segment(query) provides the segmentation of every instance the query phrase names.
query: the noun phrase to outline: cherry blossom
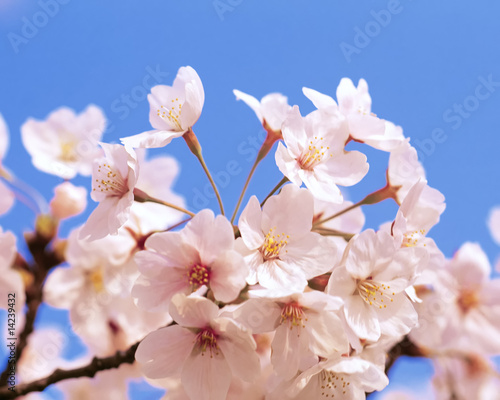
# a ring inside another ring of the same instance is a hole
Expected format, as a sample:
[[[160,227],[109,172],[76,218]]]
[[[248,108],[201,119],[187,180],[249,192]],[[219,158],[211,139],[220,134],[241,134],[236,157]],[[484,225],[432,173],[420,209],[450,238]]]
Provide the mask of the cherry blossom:
[[[92,177],[92,189],[91,196],[93,200],[100,203],[90,216],[80,232],[80,237],[92,240],[100,239],[110,234],[116,234],[119,228],[125,224],[130,214],[130,208],[134,201],[134,190],[138,177],[138,165],[134,151],[121,145],[113,145],[101,143],[106,157],[95,161]]]
[[[307,284],[307,280],[329,271],[333,268],[332,262],[336,255],[336,250],[325,237],[311,231],[314,211],[313,197],[309,191],[289,184],[284,186],[279,195],[271,197],[265,204],[262,210],[256,197],[252,197],[243,211],[238,222],[241,237],[238,241],[239,250],[243,255],[250,268],[250,273],[246,281],[252,285],[258,282],[265,288],[274,289],[285,289],[301,292]]]
[[[283,137],[286,147],[280,142],[275,157],[279,170],[291,181],[299,186],[304,183],[314,196],[322,200],[337,203],[343,202],[342,195],[337,185],[350,186],[359,182],[368,173],[368,166],[365,155],[357,151],[345,152],[344,146],[349,134],[344,120],[338,113],[333,116],[325,116],[317,112],[312,113],[305,117],[300,116],[299,108],[295,106],[284,122],[282,128]]]
[[[448,400],[452,398],[459,400],[473,399],[482,400],[499,400],[499,396],[500,380],[492,362],[477,354],[467,353],[448,357],[444,356],[437,357],[433,360],[436,373],[432,382],[436,392],[436,400]]]
[[[497,244],[500,245],[500,207],[494,207],[490,212],[490,213],[488,221],[488,226],[492,237]]]
[[[106,126],[106,119],[100,108],[90,104],[83,112],[77,115],[73,110],[63,107],[51,113],[45,121],[39,121],[31,118],[26,121],[21,128],[22,141],[26,149],[31,156],[34,166],[41,171],[58,176],[65,179],[70,179],[79,174],[86,176],[90,175],[92,171],[92,163],[95,158],[100,156],[101,152],[98,145]]]
[[[376,117],[371,111],[371,98],[368,92],[368,85],[364,79],[360,79],[357,89],[349,78],[343,78],[338,86],[337,91],[338,106],[333,98],[308,88],[303,88],[304,93],[321,112],[329,114],[341,113],[345,118],[348,126],[350,137],[357,141],[365,143],[377,149],[385,151],[391,151],[398,147],[404,139],[404,136],[401,128],[388,121],[382,120]]]
[[[258,378],[260,368],[259,359],[256,351],[256,344],[250,333],[232,319],[221,316],[222,310],[206,298],[198,297],[187,297],[183,294],[178,294],[171,299],[170,312],[177,325],[162,328],[149,334],[140,344],[136,353],[136,359],[141,365],[143,373],[149,378],[156,379],[172,376],[180,372],[182,385],[190,399],[203,400],[225,400],[233,375],[249,383]]]
[[[205,95],[202,83],[196,71],[190,66],[180,68],[174,81],[172,86],[160,85],[154,86],[148,96],[150,108],[149,120],[154,130],[147,131],[139,134],[121,139],[123,143],[135,148],[143,147],[146,148],[152,148],[163,147],[170,143],[172,139],[180,137],[185,133],[196,123],[200,116],[204,103],[204,99]]]
[[[118,350],[124,350],[151,331],[171,321],[167,314],[154,314],[137,309],[131,297],[131,287],[139,274],[130,252],[135,246],[134,240],[125,232],[91,242],[78,240],[79,233],[76,229],[70,234],[66,252],[66,258],[70,266],[66,268],[58,267],[48,277],[44,289],[44,301],[55,307],[69,309],[73,328],[96,355],[107,356]]]
[[[358,357],[342,357],[338,354],[337,356],[317,364],[305,371],[294,380],[291,387],[285,391],[289,398],[296,400],[300,400],[319,399],[324,397],[333,398],[348,398],[354,400],[362,400],[366,399],[365,392],[379,391],[386,387],[389,382],[387,377],[383,371],[371,363]]]
[[[79,187],[75,186],[69,182],[65,182],[55,187],[54,190],[54,197],[49,204],[52,215],[58,219],[65,219],[79,214],[83,212],[87,205],[87,190],[83,187]]]
[[[14,326],[17,332],[23,327],[25,319],[23,308],[26,300],[25,291],[25,287],[21,273],[15,270],[13,267],[17,252],[16,243],[16,238],[12,232],[4,232],[0,226],[0,297],[6,300],[0,306],[1,308],[8,309],[9,307],[7,299],[13,299],[8,293],[13,293],[15,297],[14,299],[16,313]]]
[[[215,216],[211,210],[202,210],[179,232],[167,232],[157,233],[148,238],[145,244],[146,250],[138,253],[135,257],[141,274],[134,287],[132,293],[140,307],[150,311],[167,310],[170,298],[175,294],[181,292],[187,294],[208,288],[212,291],[215,298],[220,301],[229,302],[236,298],[245,285],[245,279],[248,273],[244,259],[234,248],[234,231],[229,221],[223,216]]]
[[[410,286],[415,276],[417,266],[421,263],[426,261],[427,253],[424,249],[416,247],[408,247],[402,248],[397,246],[390,234],[382,231],[376,233],[372,230],[366,230],[352,239],[346,251],[343,264],[333,270],[327,289],[328,293],[343,298],[346,322],[359,338],[375,341],[383,334],[390,335],[402,335],[407,333],[416,325],[418,317],[416,312],[406,294],[404,290]]]
[[[313,292],[299,293],[277,298],[260,298],[247,300],[231,314],[234,318],[252,330],[253,333],[259,333],[275,331],[272,347],[271,361],[277,374],[284,379],[292,379],[298,371],[301,361],[309,357],[321,357],[326,358],[334,352],[347,353],[350,348],[340,320],[336,313],[342,304],[341,299],[316,291]],[[268,291],[264,291],[264,295],[268,295]]]
[[[287,97],[279,93],[272,93],[265,96],[259,101],[254,97],[238,90],[232,90],[238,100],[241,100],[247,104],[255,113],[261,123],[267,131],[271,131],[281,137],[281,127],[291,107],[288,103]]]
[[[2,161],[6,154],[9,144],[9,140],[8,129],[6,124],[1,114],[0,115],[0,176],[5,178],[11,176],[5,169],[2,164]],[[14,203],[15,197],[14,193],[3,183],[0,178],[0,215],[5,213],[10,210],[10,209]]]
[[[432,290],[423,290],[421,296],[423,303],[419,307],[420,324],[421,328],[412,331],[411,336],[418,343],[434,349],[461,349],[465,348],[483,354],[495,355],[500,354],[500,344],[497,339],[500,333],[500,310],[498,306],[500,299],[500,279],[490,279],[491,266],[485,253],[477,243],[466,242],[456,253],[453,258],[445,263],[444,267],[436,276]]]

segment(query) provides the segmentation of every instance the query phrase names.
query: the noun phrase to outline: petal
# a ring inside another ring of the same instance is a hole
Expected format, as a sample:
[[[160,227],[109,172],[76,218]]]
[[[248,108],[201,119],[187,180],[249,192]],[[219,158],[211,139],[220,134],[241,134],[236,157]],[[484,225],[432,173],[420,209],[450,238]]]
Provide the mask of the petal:
[[[169,144],[172,139],[182,136],[186,131],[177,131],[155,130],[150,130],[152,131],[147,131],[131,136],[120,138],[120,140],[124,145],[129,146],[133,148],[158,148],[163,147]]]
[[[232,377],[230,368],[221,351],[210,357],[208,356],[203,356],[199,354],[190,356],[184,365],[181,376],[182,384],[190,399],[203,400],[225,400],[228,392]]]
[[[221,332],[217,341],[226,361],[231,369],[233,375],[247,382],[252,382],[260,375],[260,364],[259,357],[256,351],[256,344],[250,333],[244,330],[234,322],[227,318],[217,318],[212,325],[217,331]]]
[[[264,241],[264,235],[262,232],[261,222],[262,218],[262,211],[258,199],[254,196],[252,196],[247,205],[241,214],[238,222],[238,226],[243,240],[248,249],[254,250],[260,247]]]
[[[318,109],[326,111],[330,109],[337,111],[338,107],[334,99],[331,97],[321,93],[313,89],[303,87],[302,89],[303,93],[314,105]]]
[[[183,294],[177,294],[171,299],[170,310],[170,314],[175,321],[182,326],[189,327],[204,328],[209,326],[211,320],[217,317],[219,309],[215,304],[206,298],[194,296],[192,297],[187,297]]]
[[[246,285],[246,278],[248,275],[248,268],[242,256],[235,251],[226,251],[218,256],[214,262],[210,265],[211,271],[210,281],[209,285],[213,292],[216,300],[228,303],[236,299],[240,293],[240,292]]]
[[[275,156],[275,161],[279,169],[282,173],[285,176],[292,182],[298,186],[302,185],[302,181],[298,173],[300,167],[295,158],[291,154],[289,150],[279,141]]]
[[[381,332],[380,327],[374,308],[367,305],[360,296],[355,295],[344,299],[345,304],[344,307],[344,313],[348,324],[359,338],[372,341],[376,341],[380,338]]]
[[[260,122],[263,123],[263,116],[260,109],[261,107],[260,103],[256,98],[252,96],[235,89],[233,92],[236,97],[237,100],[241,100],[249,106],[255,113]]]
[[[186,227],[181,232],[183,241],[190,244],[198,250],[200,255],[200,261],[206,265],[210,265],[217,258],[220,253],[233,248],[234,242],[234,231],[230,222],[223,216],[218,216],[214,219],[214,213],[210,210],[206,209],[199,212],[194,218],[190,220]]]
[[[197,335],[178,325],[174,325],[157,330],[146,336],[139,345],[135,354],[135,358],[141,365],[142,372],[148,377],[153,379],[157,379],[171,376],[179,372],[193,350],[193,345]]]

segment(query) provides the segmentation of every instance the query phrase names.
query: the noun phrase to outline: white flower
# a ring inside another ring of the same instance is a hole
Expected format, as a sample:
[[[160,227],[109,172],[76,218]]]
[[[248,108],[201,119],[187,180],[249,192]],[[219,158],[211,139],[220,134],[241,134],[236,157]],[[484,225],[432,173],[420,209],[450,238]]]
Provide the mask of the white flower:
[[[271,131],[281,136],[281,127],[291,107],[288,103],[287,97],[279,93],[272,93],[263,97],[260,102],[254,97],[238,90],[232,90],[238,100],[242,100],[253,110],[263,126],[267,131]]]
[[[121,139],[122,143],[129,145],[136,148],[140,147],[153,148],[162,147],[170,143],[172,139],[180,137],[185,133],[196,123],[200,116],[204,103],[204,91],[202,83],[196,71],[190,66],[180,68],[174,81],[172,86],[160,85],[154,86],[148,96],[150,107],[149,119],[154,130],[143,132],[143,133]]]
[[[21,274],[12,267],[16,257],[17,252],[16,245],[16,237],[10,232],[4,232],[0,226],[0,298],[5,299],[0,305],[0,307],[7,310],[10,308],[9,303],[14,304],[15,316],[15,324],[8,325],[9,332],[12,328],[17,332],[21,332],[24,325],[25,317],[23,310],[26,301],[25,286]],[[14,298],[13,296],[8,294],[14,294]],[[7,333],[7,325],[6,330]]]
[[[231,319],[220,315],[223,311],[210,301],[201,297],[187,297],[181,293],[172,298],[170,312],[177,325],[162,328],[149,334],[140,344],[135,355],[136,359],[141,365],[143,373],[149,378],[156,379],[173,376],[181,372],[181,381],[188,396],[193,400],[225,400],[233,376],[249,382],[258,378],[260,370],[259,358],[256,352],[256,344],[251,334]]]
[[[303,92],[322,113],[333,114],[339,112],[345,117],[348,127],[350,137],[355,140],[366,144],[383,151],[391,151],[398,147],[404,139],[403,133],[401,128],[396,126],[392,123],[378,118],[371,112],[371,98],[368,92],[368,85],[364,79],[360,79],[357,89],[349,78],[343,78],[338,86],[337,91],[338,107],[333,99],[312,89],[303,88]]]
[[[416,149],[411,146],[407,140],[390,153],[389,164],[387,172],[387,182],[392,188],[396,189],[396,194],[395,199],[399,205],[401,204],[414,184],[421,180],[425,180],[426,176],[424,168],[419,161]],[[446,206],[444,203],[445,197],[437,190],[427,185],[423,189],[418,202],[417,208],[424,209],[432,215],[438,214],[438,216],[443,212]]]
[[[242,237],[238,240],[239,248],[250,268],[250,274],[246,281],[250,284],[259,283],[266,288],[301,292],[307,284],[307,280],[331,270],[336,254],[336,248],[324,237],[311,231],[313,218],[313,197],[308,190],[298,188],[294,185],[289,184],[284,186],[279,195],[271,197],[265,204],[262,210],[256,197],[252,197],[241,214],[238,225]]]
[[[210,288],[215,298],[220,301],[227,302],[233,301],[244,287],[248,270],[243,258],[234,248],[234,232],[231,223],[223,216],[214,217],[212,210],[202,210],[179,232],[163,232],[154,234],[148,238],[145,244],[147,250],[139,252],[135,257],[141,274],[134,287],[132,293],[141,308],[152,311],[167,310],[170,298],[178,292],[189,294],[199,289]]]
[[[349,352],[349,345],[340,320],[336,313],[342,305],[342,300],[317,291],[302,293],[297,293],[282,297],[249,299],[231,313],[234,318],[245,325],[254,333],[261,333],[275,331],[272,347],[271,360],[277,374],[285,380],[293,378],[298,371],[302,361],[309,357],[321,357],[326,358],[335,352],[345,353]]]
[[[500,354],[500,343],[498,339],[500,335],[500,279],[490,279],[491,266],[485,253],[478,244],[467,242],[457,251],[452,259],[445,263],[444,267],[439,272],[431,290],[424,291],[420,297],[423,301],[419,308],[419,328],[410,334],[417,343],[427,347],[440,350],[447,349],[467,349],[478,353],[496,355]]]
[[[171,321],[166,314],[155,314],[139,310],[135,305],[131,296],[131,288],[138,275],[137,267],[130,255],[136,243],[126,232],[90,242],[78,240],[79,230],[74,230],[69,236],[66,255],[70,267],[57,267],[48,277],[44,288],[44,299],[50,306],[69,309],[70,319],[74,330],[91,349],[98,356],[108,356],[119,350],[124,350],[151,331]]]
[[[78,187],[66,181],[54,188],[54,198],[51,200],[50,205],[51,214],[58,219],[65,219],[79,214],[83,212],[87,205],[87,190],[83,187]]]
[[[134,188],[138,178],[138,165],[134,151],[123,146],[100,143],[106,157],[95,161],[92,177],[92,189],[91,196],[93,200],[100,202],[90,216],[80,232],[80,238],[86,238],[90,240],[100,239],[110,234],[116,234],[118,230],[128,220],[130,213],[130,208],[134,201]]]
[[[307,400],[324,398],[362,400],[366,398],[365,392],[379,391],[388,385],[389,381],[383,371],[370,362],[357,357],[342,357],[338,356],[319,363],[305,371],[294,380],[291,386],[286,392],[289,398],[296,400]]]
[[[349,134],[345,122],[339,115],[331,116],[326,116],[316,111],[303,118],[296,105],[283,123],[282,132],[286,147],[279,143],[275,158],[280,171],[291,181],[299,186],[304,183],[314,196],[325,201],[339,203],[343,201],[342,195],[337,185],[350,186],[359,182],[366,174],[369,168],[364,154],[356,151],[347,152],[343,150]]]
[[[490,213],[488,221],[488,226],[492,237],[497,244],[500,245],[500,207],[494,207],[490,212]]]
[[[8,148],[9,144],[9,140],[8,129],[6,124],[1,114],[0,115],[0,176],[10,175],[4,169],[2,163],[3,158],[4,158]],[[14,203],[15,196],[13,192],[0,180],[0,215],[5,213],[10,210],[10,209]]]
[[[70,179],[79,174],[86,176],[91,174],[93,160],[101,154],[98,144],[106,125],[106,120],[102,110],[91,104],[81,114],[76,115],[74,111],[68,108],[61,108],[51,113],[45,121],[39,121],[29,118],[21,128],[22,140],[25,147],[32,157],[32,161],[35,167],[44,172],[58,176],[65,179]]]
[[[372,230],[366,230],[351,240],[344,256],[343,265],[334,269],[327,287],[327,293],[344,298],[344,312],[347,323],[359,338],[374,341],[378,340],[382,334],[393,336],[406,334],[416,325],[418,316],[405,292],[414,279],[417,266],[421,263],[427,261],[427,253],[424,249],[416,247],[398,247],[391,235],[386,232],[380,231],[376,233]]]

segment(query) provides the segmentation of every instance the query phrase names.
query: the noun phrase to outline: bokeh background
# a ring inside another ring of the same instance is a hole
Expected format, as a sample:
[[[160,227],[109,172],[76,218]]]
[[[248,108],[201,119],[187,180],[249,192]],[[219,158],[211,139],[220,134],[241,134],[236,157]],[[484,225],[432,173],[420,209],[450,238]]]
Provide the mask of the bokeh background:
[[[262,141],[263,131],[253,113],[241,102],[236,102],[232,90],[236,88],[260,98],[269,92],[281,92],[305,114],[314,108],[301,93],[303,85],[334,96],[341,77],[368,80],[375,114],[401,125],[419,151],[430,184],[446,196],[447,208],[431,235],[448,258],[464,241],[479,241],[494,264],[500,249],[491,239],[485,222],[492,207],[500,204],[500,139],[500,49],[498,45],[500,5],[495,0],[471,2],[416,0],[353,1],[243,0],[153,0],[138,2],[85,0],[0,0],[0,109],[10,129],[10,147],[3,164],[49,200],[60,179],[35,170],[20,140],[20,127],[28,117],[43,119],[59,106],[68,106],[79,112],[92,102],[103,109],[110,124],[102,140],[109,142],[150,129],[146,96],[151,84],[171,84],[180,66],[191,65],[198,71],[205,89],[206,101],[201,118],[195,126],[208,165],[216,178],[227,209],[232,211],[256,152],[255,143]],[[181,139],[156,152],[177,157],[182,168],[174,189],[184,196],[190,209],[217,208],[203,172]],[[391,371],[391,388],[410,388],[426,392],[433,369],[427,361],[400,360]],[[365,148],[371,171],[362,183],[348,190],[348,195],[354,202],[383,185],[388,154]],[[271,156],[260,165],[247,193],[263,198],[282,177]],[[0,217],[0,226],[20,235],[33,227],[34,213],[20,202],[8,214]],[[394,218],[397,209],[393,201],[364,208],[369,228]],[[38,326],[68,324],[67,314],[44,307]],[[160,393],[140,384],[131,388],[131,399],[157,399]],[[85,350],[77,341],[65,353],[74,358]],[[76,217],[63,225],[61,235],[84,219]],[[90,179],[78,178],[74,182],[90,187]],[[53,389],[50,397],[59,398]]]

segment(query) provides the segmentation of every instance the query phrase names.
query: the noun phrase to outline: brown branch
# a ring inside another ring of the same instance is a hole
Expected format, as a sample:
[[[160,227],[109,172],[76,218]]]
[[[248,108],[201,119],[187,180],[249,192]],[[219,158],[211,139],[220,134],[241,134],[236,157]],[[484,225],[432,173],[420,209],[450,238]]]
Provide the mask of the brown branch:
[[[5,386],[0,389],[0,399],[5,400],[14,399],[18,396],[22,396],[35,391],[42,391],[50,385],[68,379],[82,377],[94,377],[97,372],[105,370],[117,368],[123,363],[132,364],[135,360],[135,353],[139,343],[138,341],[128,349],[124,351],[119,351],[113,355],[105,358],[100,358],[94,357],[92,361],[86,366],[70,370],[56,369],[50,376],[28,383],[17,385],[15,387],[15,391],[10,390]]]
[[[39,229],[37,232],[25,235],[25,237],[29,250],[33,257],[33,261],[32,265],[25,265],[23,273],[31,275],[32,280],[26,287],[26,302],[27,308],[25,324],[23,329],[19,335],[18,341],[16,344],[16,350],[15,361],[18,361],[27,345],[28,336],[34,331],[34,324],[39,306],[42,302],[43,292],[43,284],[50,269],[59,264],[63,261],[55,251],[46,248],[54,236],[46,236]],[[0,376],[0,386],[6,386],[9,375],[11,363],[8,362],[6,367]]]

